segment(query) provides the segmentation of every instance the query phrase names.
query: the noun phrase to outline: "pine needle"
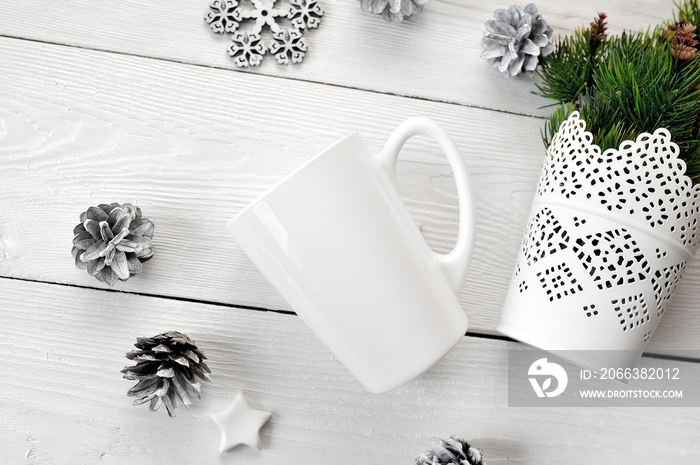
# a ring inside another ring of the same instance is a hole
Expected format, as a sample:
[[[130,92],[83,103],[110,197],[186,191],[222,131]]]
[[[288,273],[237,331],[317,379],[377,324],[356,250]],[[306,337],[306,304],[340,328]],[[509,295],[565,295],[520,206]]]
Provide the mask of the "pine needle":
[[[605,15],[600,13],[589,29],[579,29],[572,35],[559,40],[554,51],[539,71],[542,81],[537,87],[540,95],[555,100],[559,106],[542,131],[543,143],[548,146],[561,123],[575,110],[579,111],[596,143],[602,150],[619,147],[624,140],[633,140],[643,132],[652,132],[661,127],[667,128],[680,149],[680,156],[687,164],[686,174],[696,183],[700,182],[700,54],[691,49],[691,58],[680,59],[672,46],[674,32],[669,32],[670,23],[640,32],[624,32],[618,36],[609,37],[599,32],[605,29]],[[689,0],[678,4],[678,17],[692,24],[700,24],[699,0]]]

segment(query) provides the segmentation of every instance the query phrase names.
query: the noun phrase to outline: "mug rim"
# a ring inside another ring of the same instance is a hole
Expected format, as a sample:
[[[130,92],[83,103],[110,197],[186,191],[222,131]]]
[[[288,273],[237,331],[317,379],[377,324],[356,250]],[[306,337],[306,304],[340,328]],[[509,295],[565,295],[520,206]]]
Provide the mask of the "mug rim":
[[[329,152],[338,146],[352,139],[356,139],[364,143],[358,131],[354,131],[339,139],[306,161],[279,180],[257,197],[249,203],[232,218],[228,221],[227,226],[230,226],[236,222],[236,220],[243,216],[256,205],[261,202],[273,192],[293,178],[300,172],[304,170],[309,166],[313,164]]]

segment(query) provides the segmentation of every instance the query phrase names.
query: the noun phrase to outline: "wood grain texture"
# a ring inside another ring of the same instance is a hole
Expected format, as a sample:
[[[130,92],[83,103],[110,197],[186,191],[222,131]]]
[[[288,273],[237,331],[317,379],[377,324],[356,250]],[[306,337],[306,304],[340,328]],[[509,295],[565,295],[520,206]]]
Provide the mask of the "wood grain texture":
[[[500,226],[490,226],[498,235],[515,249],[541,160],[537,120],[455,106],[209,69],[5,39],[4,87],[1,95],[4,127],[2,168],[7,180],[3,185],[5,258],[1,271],[15,277],[98,286],[96,281],[73,267],[66,247],[80,210],[96,203],[115,200],[136,202],[156,224],[156,258],[149,262],[144,275],[125,284],[120,289],[275,308],[287,308],[243,255],[223,228],[226,221],[262,192],[320,150],[348,132],[358,129],[377,152],[398,122],[411,115],[426,115],[442,123],[457,140],[473,175],[485,228],[495,206],[501,208]],[[402,154],[399,178],[412,211],[437,249],[448,250],[456,228],[456,201],[451,173],[437,146],[429,140],[414,139]],[[503,255],[501,246],[484,246],[495,250],[481,268],[507,282],[513,258]],[[51,224],[60,234],[47,236],[39,224]],[[511,134],[502,134],[501,123],[513,126]],[[495,262],[504,267],[504,273],[492,272]],[[230,95],[220,93],[220,89],[234,89]],[[521,224],[512,224],[518,212]],[[487,147],[495,153],[484,156]]]
[[[318,29],[304,34],[310,46],[302,66],[279,67],[270,56],[253,72],[298,80],[312,81],[406,96],[412,96],[530,115],[547,115],[551,110],[539,108],[549,102],[530,94],[534,87],[532,79],[503,79],[496,70],[488,69],[480,56],[484,22],[492,18],[494,10],[508,7],[511,3],[493,0],[433,0],[425,6],[424,12],[399,25],[388,24],[378,16],[361,13],[358,0],[323,0],[325,13]],[[125,1],[96,3],[86,0],[56,0],[38,5],[6,1],[0,7],[0,34],[28,39],[230,69],[237,69],[225,51],[231,39],[222,35],[213,34],[202,18],[207,9],[208,0],[176,0],[165,3],[157,2]],[[587,26],[598,11],[603,10],[609,14],[609,31],[638,30],[671,18],[673,11],[673,0],[648,0],[633,2],[567,2],[564,6],[559,0],[543,0],[536,3],[540,12],[553,28],[555,37],[569,33],[578,27]]]
[[[408,116],[433,117],[453,135],[471,172],[477,201],[478,238],[472,267],[461,300],[474,333],[494,333],[544,155],[538,130],[551,109],[537,108],[547,102],[531,93],[537,80],[502,78],[479,58],[483,23],[508,2],[466,0],[432,0],[421,15],[397,26],[361,12],[357,0],[322,0],[326,13],[320,28],[305,35],[310,48],[302,66],[281,67],[269,56],[260,68],[240,73],[226,53],[227,37],[214,35],[202,19],[208,0],[89,2],[85,0],[58,0],[0,3],[0,348],[4,364],[0,392],[0,464],[130,464],[157,463],[366,464],[409,463],[430,444],[430,438],[461,434],[483,449],[489,464],[658,463],[697,465],[700,454],[697,409],[621,408],[507,408],[507,351],[521,344],[470,336],[416,381],[384,395],[369,395],[295,316],[260,309],[291,310],[223,229],[227,220],[296,167],[345,134],[357,129],[377,152],[394,127]],[[186,331],[208,355],[214,378],[199,402],[173,419],[132,405],[125,393],[132,384],[119,373],[136,338],[168,330]],[[156,225],[156,255],[142,274],[107,293],[103,285],[73,266],[69,245],[79,213],[90,205],[115,201],[136,203]],[[458,220],[455,187],[450,168],[434,142],[421,138],[409,141],[399,163],[399,191],[432,249],[446,253],[454,242]],[[536,4],[558,35],[587,24],[599,9],[609,13],[611,31],[638,29],[672,16],[673,0],[570,2],[543,0]],[[648,349],[656,353],[699,348],[700,260],[693,261]],[[240,388],[255,408],[273,411],[272,420],[261,430],[263,451],[243,447],[219,456],[218,430],[207,414],[225,409]]]
[[[542,160],[538,119],[446,104],[211,69],[2,38],[0,105],[0,170],[4,177],[0,190],[0,236],[3,247],[0,273],[5,276],[99,287],[99,282],[74,267],[69,253],[71,233],[81,211],[94,204],[116,201],[137,203],[156,225],[156,257],[145,265],[145,274],[117,286],[122,290],[273,309],[290,309],[223,229],[226,222],[239,210],[300,164],[344,134],[357,129],[377,151],[395,126],[408,115],[423,115],[437,120],[455,138],[471,173],[477,202],[477,242],[473,263],[461,301],[471,320],[471,331],[493,332],[500,314]],[[399,172],[400,189],[414,218],[435,251],[450,250],[458,222],[454,179],[435,142],[419,138],[411,140],[402,154]],[[699,348],[700,316],[697,307],[700,264],[695,259],[650,347],[654,350]]]
[[[590,463],[639,464],[661,456],[669,463],[695,465],[700,458],[700,443],[697,436],[697,409],[611,408],[507,408],[507,350],[517,343],[467,337],[450,354],[420,378],[388,394],[368,394],[327,351],[302,323],[294,316],[62,286],[0,279],[0,345],[4,360],[0,417],[0,463],[13,464],[173,463],[251,463],[289,465],[304,463],[363,464],[409,463],[429,446],[431,436],[446,437],[459,432],[483,449],[489,464],[556,463],[560,465]],[[164,412],[150,413],[145,406],[134,407],[124,393],[134,383],[121,378],[120,369],[130,363],[124,356],[138,337],[173,329],[188,333],[207,355],[213,383],[203,385],[203,398],[170,420]],[[253,407],[274,412],[270,422],[261,430],[262,452],[243,447],[218,455],[218,430],[207,414],[225,409],[237,391],[242,389]]]

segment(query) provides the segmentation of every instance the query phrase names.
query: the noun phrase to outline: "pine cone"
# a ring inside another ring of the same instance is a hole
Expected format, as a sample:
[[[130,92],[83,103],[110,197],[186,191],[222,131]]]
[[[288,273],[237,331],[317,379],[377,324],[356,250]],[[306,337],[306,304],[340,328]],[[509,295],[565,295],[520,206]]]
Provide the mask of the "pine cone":
[[[590,27],[586,29],[586,35],[591,39],[593,46],[595,52],[605,40],[607,29],[607,14],[603,12],[599,12],[596,18],[590,23]]]
[[[120,279],[125,281],[131,276],[142,272],[142,263],[154,255],[154,247],[151,242],[154,231],[153,223],[142,216],[140,208],[128,203],[121,204],[113,203],[111,205],[101,204],[96,207],[91,207],[80,215],[81,223],[75,226],[72,252],[76,267],[87,270],[90,275],[112,286]]]
[[[174,331],[170,331],[151,338],[139,337],[135,345],[138,349],[125,354],[127,358],[136,362],[136,366],[126,367],[121,371],[126,379],[139,381],[127,392],[128,396],[137,398],[132,402],[137,405],[150,401],[150,411],[156,411],[164,403],[169,416],[173,418],[178,400],[187,408],[191,405],[190,396],[200,397],[200,385],[196,378],[209,382],[209,369],[204,361],[206,358],[187,335]]]
[[[482,459],[481,452],[477,449],[469,444],[459,436],[451,436],[450,440],[445,441],[433,437],[431,441],[433,449],[421,454],[415,461],[416,465],[436,465],[445,464],[468,465],[485,465]]]
[[[485,49],[480,56],[487,60],[489,67],[496,68],[506,77],[511,77],[521,74],[530,77],[534,75],[537,66],[541,60],[554,50],[550,38],[553,31],[539,14],[535,4],[529,4],[524,9],[516,5],[512,5],[508,10],[500,9],[494,12],[495,19],[490,20],[485,23],[486,30],[480,44]]]
[[[397,23],[401,22],[413,15],[421,13],[423,6],[430,0],[359,0],[361,4],[361,8],[363,12],[367,12],[375,14],[381,14],[386,21]]]
[[[695,33],[696,27],[682,19],[670,25],[662,34],[670,40],[671,50],[671,54],[680,61],[686,61],[694,57],[698,52],[697,47],[698,43],[697,38]]]

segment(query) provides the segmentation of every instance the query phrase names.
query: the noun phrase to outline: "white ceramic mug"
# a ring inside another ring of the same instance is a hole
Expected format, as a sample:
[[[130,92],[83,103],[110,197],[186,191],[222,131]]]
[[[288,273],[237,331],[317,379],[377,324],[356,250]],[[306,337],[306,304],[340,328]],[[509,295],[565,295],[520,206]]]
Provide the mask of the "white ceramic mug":
[[[424,118],[411,118],[395,129],[379,156],[372,153],[357,133],[345,137],[303,165],[242,211],[226,225],[247,254],[302,319],[367,389],[373,392],[384,392],[406,383],[433,365],[465,335],[468,320],[458,300],[471,258],[475,234],[474,207],[468,172],[456,145],[446,132],[432,121]],[[399,152],[408,139],[416,134],[426,134],[437,140],[449,160],[456,179],[460,216],[458,236],[454,249],[449,254],[437,254],[430,249],[397,193],[395,173]]]

